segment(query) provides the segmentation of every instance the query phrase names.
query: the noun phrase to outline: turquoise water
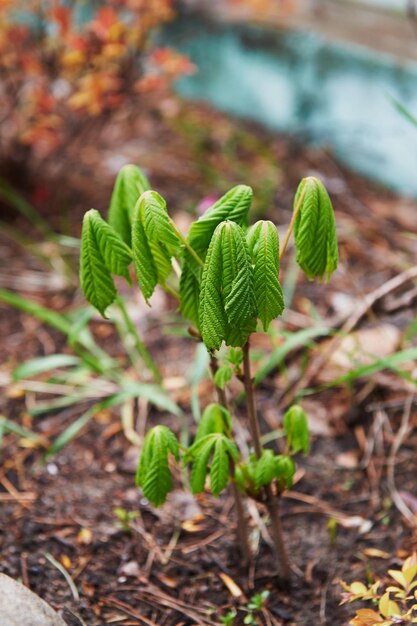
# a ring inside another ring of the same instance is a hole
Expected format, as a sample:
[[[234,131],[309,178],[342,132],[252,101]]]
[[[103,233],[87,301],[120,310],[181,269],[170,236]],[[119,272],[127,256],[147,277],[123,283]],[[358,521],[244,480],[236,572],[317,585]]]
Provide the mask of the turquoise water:
[[[390,97],[395,97],[417,116],[417,63],[400,61],[361,47],[331,43],[314,34],[284,31],[245,25],[222,25],[188,17],[170,27],[164,34],[165,43],[175,45],[188,54],[198,67],[198,74],[179,80],[176,86],[182,95],[188,98],[208,101],[220,109],[240,117],[254,120],[271,129],[291,134],[308,143],[329,146],[338,158],[355,170],[405,194],[417,196],[417,130],[395,108]]]

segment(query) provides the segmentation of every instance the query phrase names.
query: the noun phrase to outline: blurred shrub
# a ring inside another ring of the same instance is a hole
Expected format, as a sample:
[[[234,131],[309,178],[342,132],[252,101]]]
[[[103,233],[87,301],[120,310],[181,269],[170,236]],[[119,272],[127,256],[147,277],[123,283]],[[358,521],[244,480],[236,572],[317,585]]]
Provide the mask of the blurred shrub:
[[[173,0],[0,0],[0,104],[1,116],[0,151],[8,156],[21,144],[31,146],[40,158],[50,154],[93,119],[105,118],[107,114],[129,101],[135,103],[142,93],[163,87],[176,77],[193,69],[188,59],[171,49],[152,47],[151,35],[155,28],[174,17]]]

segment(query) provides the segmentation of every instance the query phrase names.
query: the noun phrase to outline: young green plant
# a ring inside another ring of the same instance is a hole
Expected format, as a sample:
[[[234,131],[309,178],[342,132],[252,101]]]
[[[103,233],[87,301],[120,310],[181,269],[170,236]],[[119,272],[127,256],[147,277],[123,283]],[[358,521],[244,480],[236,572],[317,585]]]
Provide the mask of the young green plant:
[[[338,253],[333,209],[325,187],[316,177],[302,179],[295,198],[293,216],[280,253],[278,231],[272,222],[263,219],[248,227],[248,215],[253,193],[249,186],[239,185],[230,190],[193,223],[186,238],[180,231],[168,213],[165,201],[157,192],[146,189],[137,197],[143,176],[135,166],[125,166],[119,175],[114,192],[108,222],[95,210],[88,211],[84,217],[81,254],[81,284],[86,297],[104,316],[108,308],[118,297],[113,275],[121,276],[130,284],[132,263],[140,289],[148,304],[158,284],[178,300],[182,316],[195,327],[190,334],[201,338],[210,355],[210,366],[217,388],[217,402],[205,408],[192,445],[184,449],[170,429],[161,424],[149,430],[143,443],[136,480],[147,498],[157,507],[163,503],[173,486],[171,462],[178,461],[191,466],[190,485],[193,493],[203,492],[209,475],[211,492],[217,497],[230,483],[233,487],[238,519],[239,538],[243,557],[248,560],[250,552],[242,497],[250,497],[265,504],[269,512],[277,561],[280,565],[280,578],[288,585],[290,577],[290,568],[281,526],[279,510],[280,496],[292,483],[295,470],[294,455],[301,451],[307,454],[309,441],[306,415],[300,406],[291,406],[284,417],[285,452],[280,455],[262,445],[250,359],[250,338],[260,324],[264,332],[284,310],[284,301],[279,276],[281,258],[293,231],[297,253],[297,261],[309,279],[329,277],[337,267]],[[253,452],[247,459],[233,438],[233,421],[226,395],[226,387],[234,374],[243,382]],[[223,345],[231,347],[227,362],[219,367],[218,352]]]

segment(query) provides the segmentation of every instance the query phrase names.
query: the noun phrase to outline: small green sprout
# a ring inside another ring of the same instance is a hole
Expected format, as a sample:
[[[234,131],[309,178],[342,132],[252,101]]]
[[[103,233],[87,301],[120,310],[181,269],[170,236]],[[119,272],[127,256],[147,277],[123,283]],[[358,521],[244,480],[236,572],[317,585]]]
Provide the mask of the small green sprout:
[[[113,509],[113,512],[118,519],[115,524],[116,527],[129,535],[131,532],[131,524],[139,515],[139,511],[128,511],[122,507],[117,507]]]

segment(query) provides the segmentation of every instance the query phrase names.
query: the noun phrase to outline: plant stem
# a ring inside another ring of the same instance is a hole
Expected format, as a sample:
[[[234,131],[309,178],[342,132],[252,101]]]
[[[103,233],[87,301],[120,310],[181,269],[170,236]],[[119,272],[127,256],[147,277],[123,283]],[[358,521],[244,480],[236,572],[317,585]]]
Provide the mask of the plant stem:
[[[176,290],[165,283],[164,283],[160,285],[164,291],[169,294],[176,299],[179,303],[180,301],[180,295]]]
[[[244,508],[241,494],[234,480],[235,472],[235,463],[231,458],[230,467],[230,472],[232,489],[237,517],[237,531],[241,555],[243,558],[245,566],[250,562],[251,554],[248,533],[248,528],[244,512]],[[219,404],[228,409],[227,399],[225,389],[218,388],[216,384],[216,390]],[[210,356],[210,368],[212,373],[213,379],[219,367],[217,359],[212,353]]]
[[[251,378],[250,357],[250,346],[249,339],[243,348],[244,385],[246,393],[248,414],[251,432],[255,451],[257,458],[261,457],[263,450],[261,439],[259,424],[257,417],[255,400],[255,396],[252,377]]]
[[[116,298],[116,303],[121,313],[127,329],[133,338],[135,343],[135,347],[143,360],[146,366],[153,375],[156,383],[161,384],[163,380],[161,373],[147,348],[140,337],[136,328],[129,315],[122,297],[118,296]]]
[[[181,242],[188,251],[199,265],[203,268],[204,268],[204,262],[190,245],[186,238],[178,228],[175,223],[171,218],[170,222],[173,229],[180,240]]]
[[[280,514],[280,499],[274,495],[271,485],[267,485],[265,488],[267,499],[267,506],[271,521],[271,525],[274,544],[276,555],[281,572],[280,573],[281,582],[284,587],[289,588],[291,583],[291,571],[287,552],[285,544]]]
[[[302,203],[306,194],[307,184],[305,184],[304,188],[301,194],[297,204],[295,208],[287,231],[285,236],[281,247],[279,256],[281,261],[286,249],[294,227],[297,216],[301,208]]]
[[[288,587],[290,584],[291,573],[287,554],[284,542],[278,501],[273,492],[271,485],[265,486],[266,504],[271,520],[272,534],[276,556],[280,569],[280,577],[284,585]],[[258,459],[262,455],[263,449],[261,440],[259,424],[257,416],[254,388],[250,365],[250,345],[248,340],[243,349],[244,384],[246,392],[248,415],[256,455]]]

